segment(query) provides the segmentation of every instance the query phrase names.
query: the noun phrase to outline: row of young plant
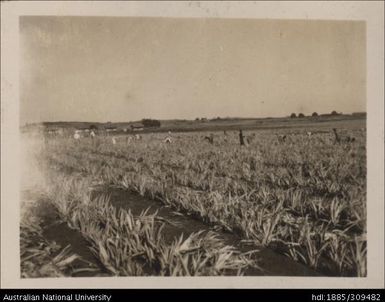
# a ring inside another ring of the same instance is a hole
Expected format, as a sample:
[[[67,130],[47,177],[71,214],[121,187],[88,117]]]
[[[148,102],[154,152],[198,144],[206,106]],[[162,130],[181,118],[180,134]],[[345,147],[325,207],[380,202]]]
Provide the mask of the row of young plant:
[[[69,245],[64,247],[53,241],[48,240],[45,236],[41,216],[40,206],[43,201],[36,201],[33,203],[22,203],[21,211],[22,213],[20,223],[20,272],[21,278],[65,277],[78,275],[85,272],[95,275],[99,275],[100,271],[97,266],[87,261],[72,251]]]
[[[183,172],[195,170],[185,163],[192,157],[210,158],[217,161],[235,150],[225,151],[213,156],[214,147],[206,146],[202,151],[185,149],[180,146],[165,146],[149,142],[134,145],[136,147],[100,145],[95,151],[94,146],[85,144],[78,146],[67,145],[68,149],[63,151],[69,156],[65,162],[68,168],[72,162],[73,168],[98,176],[102,182],[107,182],[137,191],[152,198],[157,198],[178,208],[199,216],[208,221],[221,224],[228,229],[242,233],[244,237],[254,239],[265,245],[283,245],[290,256],[306,263],[315,268],[320,268],[321,258],[327,258],[333,267],[328,269],[343,275],[350,275],[354,273],[360,276],[366,274],[366,251],[364,203],[362,196],[364,188],[359,187],[354,190],[336,190],[349,195],[341,197],[335,196],[331,199],[327,196],[319,196],[308,201],[309,195],[294,186],[288,189],[275,183],[274,189],[264,184],[249,188],[250,181],[242,182],[242,178],[229,180],[233,187],[245,188],[241,196],[238,191],[229,192],[228,187],[224,189],[220,186],[220,182],[205,190],[197,190],[200,182],[210,182],[198,173],[188,175],[189,182],[198,183],[194,190],[189,185],[183,184]],[[168,170],[156,162],[169,159],[166,152],[172,153],[174,160],[187,155],[184,166],[173,163]],[[342,171],[357,171],[352,167],[347,167],[342,158],[337,158]],[[348,146],[336,146],[336,151],[349,147],[351,152],[359,152]],[[334,174],[324,173],[324,179],[317,180],[324,183],[326,176],[332,178]],[[242,150],[244,156],[250,157],[251,150]],[[268,166],[264,156],[259,158],[264,160],[263,167]],[[325,159],[318,155],[320,162],[325,163]],[[286,155],[282,150],[275,153]],[[243,160],[237,157],[236,163]],[[254,171],[261,171],[260,167]],[[198,163],[202,170],[202,164]],[[351,197],[350,201],[345,198]]]
[[[156,214],[149,214],[146,210],[140,216],[135,216],[129,211],[113,207],[106,196],[91,197],[94,183],[93,176],[87,176],[80,174],[69,174],[59,169],[55,169],[52,161],[48,171],[50,182],[47,189],[46,197],[55,207],[63,220],[67,222],[70,227],[80,232],[89,243],[90,248],[103,265],[109,274],[119,276],[163,276],[238,275],[243,274],[245,269],[256,266],[255,260],[251,260],[251,254],[242,254],[234,248],[225,244],[217,235],[211,232],[202,232],[194,233],[186,238],[182,236],[171,242],[166,242],[162,234],[163,220],[159,219]]]

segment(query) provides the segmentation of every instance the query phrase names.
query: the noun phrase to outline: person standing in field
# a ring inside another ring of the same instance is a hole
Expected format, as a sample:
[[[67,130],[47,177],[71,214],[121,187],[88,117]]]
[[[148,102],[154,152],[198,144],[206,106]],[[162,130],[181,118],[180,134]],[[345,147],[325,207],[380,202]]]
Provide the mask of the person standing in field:
[[[242,130],[239,130],[239,134],[240,144],[241,146],[245,145],[244,140],[244,136]]]
[[[78,131],[75,131],[74,138],[75,140],[79,140],[80,138],[80,133],[79,135]]]

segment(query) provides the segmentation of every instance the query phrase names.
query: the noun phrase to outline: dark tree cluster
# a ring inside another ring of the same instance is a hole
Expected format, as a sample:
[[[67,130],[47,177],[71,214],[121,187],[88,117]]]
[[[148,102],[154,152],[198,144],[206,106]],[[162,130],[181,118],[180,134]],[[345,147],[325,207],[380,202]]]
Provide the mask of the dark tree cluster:
[[[298,118],[296,117],[301,118],[305,117],[306,116],[302,113],[299,113],[297,117],[296,113],[293,113],[289,116],[292,118]]]
[[[292,113],[290,116],[291,118],[295,118],[299,117],[297,118],[302,118],[306,117],[306,115],[302,113],[299,113],[297,116],[296,113]],[[313,117],[317,117],[319,116],[317,112],[313,112],[311,116]]]
[[[290,117],[293,118],[303,118],[306,116],[302,113],[299,113],[298,115],[295,113],[291,113]],[[321,116],[337,116],[343,114],[341,113],[336,112],[338,111],[333,111],[329,114],[321,114]],[[317,117],[320,115],[316,112],[314,112],[310,115],[313,117]]]
[[[145,128],[154,127],[160,127],[161,125],[160,121],[159,120],[149,119],[142,119],[142,123]]]

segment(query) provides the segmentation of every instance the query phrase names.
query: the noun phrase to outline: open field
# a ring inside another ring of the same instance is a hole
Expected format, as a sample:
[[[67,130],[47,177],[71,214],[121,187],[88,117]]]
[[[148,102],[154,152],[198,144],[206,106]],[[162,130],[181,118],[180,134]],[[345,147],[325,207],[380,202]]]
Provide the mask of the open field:
[[[200,120],[160,120],[160,127],[144,128],[141,132],[149,133],[170,131],[175,132],[217,131],[245,129],[246,130],[268,130],[297,129],[303,128],[309,130],[314,130],[329,129],[333,127],[349,129],[365,128],[366,121],[366,117],[361,115],[347,115],[330,115],[313,117],[309,116],[301,118],[291,118],[287,117],[275,118],[219,118]],[[89,128],[92,126],[101,129],[108,127],[116,128],[116,133],[124,134],[123,129],[129,129],[130,125],[142,123],[140,120],[135,122],[94,123],[90,122],[46,122],[44,124],[47,129],[55,129],[59,128],[72,130]],[[28,127],[24,127],[23,130],[28,131],[29,127],[33,127],[33,123]]]
[[[36,203],[23,205],[25,213],[36,213],[22,216],[21,236],[22,272],[24,277],[59,275],[158,275],[162,276],[211,275],[299,275],[366,276],[366,137],[364,119],[323,123],[313,123],[310,128],[313,133],[309,137],[303,127],[286,127],[278,123],[276,128],[243,131],[249,142],[246,146],[239,146],[238,133],[228,128],[227,134],[215,132],[213,145],[203,139],[212,132],[188,132],[172,133],[172,144],[164,144],[165,133],[145,133],[140,140],[128,142],[125,136],[117,136],[115,146],[111,142],[111,137],[83,138],[77,141],[67,137],[49,138],[34,150],[45,184],[34,198]],[[336,144],[331,127],[338,127],[342,142]],[[69,238],[81,235],[76,242],[59,238],[65,232]],[[38,265],[31,260],[34,253],[40,255]],[[38,239],[30,243],[31,232]],[[287,135],[283,142],[279,135]],[[345,141],[348,136],[355,141]]]

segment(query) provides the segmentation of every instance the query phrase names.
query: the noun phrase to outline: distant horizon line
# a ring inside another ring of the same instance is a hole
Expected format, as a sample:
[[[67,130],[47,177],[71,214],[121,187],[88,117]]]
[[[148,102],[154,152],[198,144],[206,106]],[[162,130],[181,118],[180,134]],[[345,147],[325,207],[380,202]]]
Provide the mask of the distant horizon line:
[[[221,120],[238,119],[242,120],[255,119],[271,119],[290,118],[291,114],[295,113],[297,119],[299,114],[294,112],[290,114],[285,116],[281,116],[251,117],[210,117],[212,118],[206,117],[197,117],[192,119],[182,118],[173,118],[163,119],[147,117],[138,120],[122,121],[92,121],[70,120],[55,120],[35,122],[28,122],[24,123],[21,127],[28,125],[32,125],[48,123],[75,123],[106,124],[110,123],[112,124],[131,123],[135,123],[140,122],[144,119],[147,119],[163,121],[197,121],[197,119],[202,120],[202,119],[209,120]],[[344,112],[340,112],[336,111],[338,115],[368,114],[366,111]],[[318,116],[332,115],[332,112],[320,113],[316,112]],[[311,117],[314,112],[307,115],[303,113],[305,117]]]

